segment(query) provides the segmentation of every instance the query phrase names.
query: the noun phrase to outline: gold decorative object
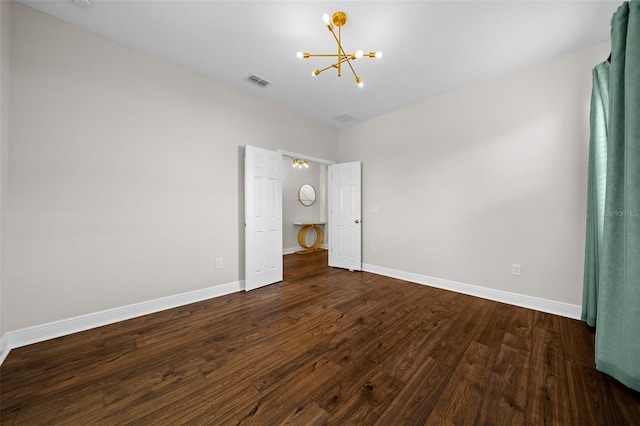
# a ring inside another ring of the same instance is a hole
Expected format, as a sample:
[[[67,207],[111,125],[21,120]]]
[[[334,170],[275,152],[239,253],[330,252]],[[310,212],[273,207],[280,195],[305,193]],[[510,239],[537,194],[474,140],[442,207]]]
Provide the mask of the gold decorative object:
[[[310,222],[311,223],[303,222],[294,222],[295,226],[296,225],[302,226],[298,234],[298,242],[300,246],[304,249],[296,252],[298,254],[307,254],[316,252],[324,250],[322,247],[324,243],[324,232],[320,225],[324,225],[326,222],[320,222],[316,223]],[[307,245],[306,240],[306,233],[311,229],[315,230],[316,238],[314,242],[311,246]]]

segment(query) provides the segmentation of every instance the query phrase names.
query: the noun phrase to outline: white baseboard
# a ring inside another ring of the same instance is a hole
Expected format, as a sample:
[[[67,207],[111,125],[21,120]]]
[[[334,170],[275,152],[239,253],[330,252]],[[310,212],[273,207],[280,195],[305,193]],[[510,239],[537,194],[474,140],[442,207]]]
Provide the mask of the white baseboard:
[[[6,343],[7,339],[3,337],[0,337],[0,366],[3,363],[10,351],[10,349]]]
[[[0,366],[12,349],[98,327],[173,308],[209,299],[244,290],[244,280],[234,282],[161,298],[88,314],[7,332],[0,340]]]
[[[134,304],[21,329],[9,332],[0,338],[0,366],[5,360],[11,349],[118,322],[153,313],[244,290],[244,280]],[[363,271],[439,288],[558,315],[575,319],[581,319],[581,306],[463,283],[367,264],[362,264]],[[295,247],[291,253],[300,249]]]
[[[367,264],[363,264],[363,270],[369,272],[420,284],[452,291],[491,300],[562,316],[574,319],[581,319],[581,306],[515,293],[438,278],[407,272],[379,266]]]

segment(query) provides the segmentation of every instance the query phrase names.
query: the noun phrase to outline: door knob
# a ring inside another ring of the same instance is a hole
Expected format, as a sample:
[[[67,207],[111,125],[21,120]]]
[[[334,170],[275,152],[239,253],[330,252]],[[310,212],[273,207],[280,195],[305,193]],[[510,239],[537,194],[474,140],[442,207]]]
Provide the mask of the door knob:
[[[359,222],[359,220],[356,219],[355,222],[357,225]]]

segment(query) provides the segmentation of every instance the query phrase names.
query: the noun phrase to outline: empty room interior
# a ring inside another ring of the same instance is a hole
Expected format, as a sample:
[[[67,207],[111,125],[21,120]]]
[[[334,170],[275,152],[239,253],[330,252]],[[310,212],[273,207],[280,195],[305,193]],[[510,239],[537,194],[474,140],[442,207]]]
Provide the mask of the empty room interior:
[[[640,1],[220,1],[0,0],[0,208],[0,412],[2,425],[65,424],[640,424],[640,68]]]

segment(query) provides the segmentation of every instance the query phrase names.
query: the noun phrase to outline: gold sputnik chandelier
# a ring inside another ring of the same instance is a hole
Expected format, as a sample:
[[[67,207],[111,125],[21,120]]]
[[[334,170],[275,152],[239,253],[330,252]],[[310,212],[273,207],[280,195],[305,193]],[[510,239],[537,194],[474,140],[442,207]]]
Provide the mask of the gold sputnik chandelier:
[[[344,49],[341,42],[341,27],[347,23],[347,15],[343,12],[339,11],[332,14],[331,19],[327,13],[323,14],[323,19],[329,31],[331,32],[337,43],[337,54],[313,54],[306,52],[297,52],[297,58],[307,59],[313,57],[336,57],[336,62],[324,68],[313,71],[312,76],[317,76],[322,72],[335,67],[339,76],[341,76],[342,64],[345,63],[349,66],[355,78],[356,83],[361,89],[363,86],[363,80],[357,75],[351,62],[362,57],[379,58],[382,56],[382,52],[373,52],[365,53],[361,50],[347,54]],[[333,27],[338,27],[337,35]]]

